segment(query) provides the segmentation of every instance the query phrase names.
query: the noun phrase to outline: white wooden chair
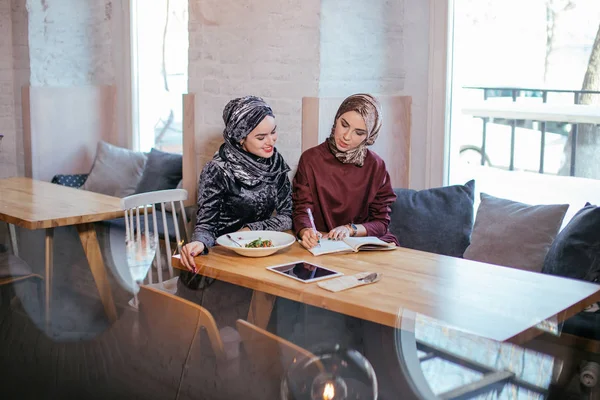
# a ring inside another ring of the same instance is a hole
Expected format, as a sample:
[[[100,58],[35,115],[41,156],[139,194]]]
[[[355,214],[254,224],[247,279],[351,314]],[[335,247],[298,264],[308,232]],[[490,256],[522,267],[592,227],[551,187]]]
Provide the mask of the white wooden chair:
[[[182,189],[172,189],[131,195],[121,199],[121,206],[124,211],[125,225],[125,237],[122,231],[111,231],[111,249],[122,248],[125,242],[125,258],[121,257],[120,260],[127,259],[127,265],[132,274],[133,286],[133,291],[136,295],[138,290],[137,283],[144,282],[148,285],[172,293],[176,291],[178,276],[175,276],[171,261],[172,249],[180,251],[183,243],[182,236],[189,242],[189,236],[186,228],[187,224],[187,218],[184,203],[188,196],[187,190]],[[132,256],[136,256],[138,259],[147,254],[152,263],[146,266],[147,270],[133,271]],[[168,278],[163,277],[163,260],[167,265]],[[170,217],[165,209],[165,204],[170,204]],[[174,232],[170,232],[169,218],[171,219]],[[137,297],[134,302],[129,304],[137,307]],[[151,241],[156,245],[154,255]],[[163,248],[160,243],[164,243],[164,260],[163,257]],[[175,205],[179,204],[179,213]],[[176,242],[172,242],[173,234]]]

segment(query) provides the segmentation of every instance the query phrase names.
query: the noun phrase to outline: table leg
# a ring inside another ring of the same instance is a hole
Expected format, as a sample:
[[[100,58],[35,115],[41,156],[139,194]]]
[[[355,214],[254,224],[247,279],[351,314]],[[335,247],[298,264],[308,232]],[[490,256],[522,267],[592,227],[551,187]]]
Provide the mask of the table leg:
[[[45,323],[47,332],[50,332],[51,314],[52,283],[53,281],[53,240],[54,228],[47,228],[45,231]]]
[[[13,224],[7,223],[8,228],[8,232],[11,244],[12,250],[14,255],[18,257],[19,255],[17,240],[16,231],[15,227]]]
[[[270,318],[276,297],[276,296],[255,290],[253,292],[248,314],[247,321],[263,329],[266,329]]]
[[[90,223],[76,225],[83,248],[88,260],[89,265],[103,305],[110,322],[115,322],[117,319],[117,313],[105,268],[95,230],[94,225]]]

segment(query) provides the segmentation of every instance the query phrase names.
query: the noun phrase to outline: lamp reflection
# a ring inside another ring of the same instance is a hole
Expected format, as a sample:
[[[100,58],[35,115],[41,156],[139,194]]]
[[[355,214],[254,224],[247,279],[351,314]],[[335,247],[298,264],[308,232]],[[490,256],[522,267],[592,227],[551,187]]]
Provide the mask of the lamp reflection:
[[[326,373],[322,373],[317,376],[313,382],[311,390],[311,396],[312,400],[343,400],[347,398],[347,386],[344,380],[340,377],[333,376],[332,374]]]
[[[373,368],[366,358],[356,350],[344,348],[337,345],[330,348],[325,348],[313,353],[311,357],[292,364],[286,372],[282,384],[282,400],[323,400],[366,399],[371,400],[377,398],[377,380]]]

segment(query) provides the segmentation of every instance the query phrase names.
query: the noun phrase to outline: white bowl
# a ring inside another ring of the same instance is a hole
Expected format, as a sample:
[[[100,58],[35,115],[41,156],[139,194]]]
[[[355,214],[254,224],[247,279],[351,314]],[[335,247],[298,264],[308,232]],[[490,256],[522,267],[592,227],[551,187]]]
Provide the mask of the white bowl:
[[[217,238],[217,244],[232,250],[241,255],[249,257],[264,257],[275,253],[280,250],[291,246],[295,241],[295,237],[285,232],[269,231],[243,231],[229,234],[232,238],[243,246],[259,238],[272,241],[273,247],[261,248],[252,248],[240,247],[224,235]]]

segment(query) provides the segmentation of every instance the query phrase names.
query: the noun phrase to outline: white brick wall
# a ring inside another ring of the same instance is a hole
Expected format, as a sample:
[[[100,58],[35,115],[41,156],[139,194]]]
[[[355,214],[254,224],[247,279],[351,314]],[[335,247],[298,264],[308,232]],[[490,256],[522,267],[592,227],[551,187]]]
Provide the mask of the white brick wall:
[[[13,56],[12,33],[11,8],[11,0],[0,0],[0,134],[4,135],[0,147],[0,179],[17,175],[16,150],[15,117],[14,98],[13,75]]]
[[[405,72],[406,76],[404,88],[401,94],[412,96],[411,152],[410,187],[418,190],[426,188],[427,132],[428,82],[429,50],[429,2],[422,0],[404,0],[404,9],[402,25],[404,46],[402,51],[405,62]]]
[[[360,0],[347,0],[342,2],[334,0],[321,0],[321,68],[319,88],[319,96],[345,96],[358,92],[366,92],[382,95],[398,94],[404,89],[405,74],[403,49],[405,45],[403,35],[404,11],[404,0],[387,1],[381,0],[364,1]]]
[[[29,84],[30,73],[29,60],[28,16],[26,5],[26,0],[12,0],[11,4],[13,55],[14,100],[15,108],[16,157],[17,173],[20,176],[24,175],[24,159],[23,136],[22,109],[21,104],[21,88]]]
[[[428,2],[421,0],[375,0],[367,2],[358,0],[289,0],[285,1],[269,0],[260,2],[227,0],[190,0],[189,91],[197,95],[196,131],[200,168],[211,158],[221,142],[222,108],[228,100],[236,96],[254,94],[265,97],[272,105],[277,116],[280,134],[279,148],[293,169],[300,155],[301,137],[301,97],[306,96],[342,96],[364,91],[381,95],[400,94],[413,96],[413,154],[425,154],[428,50]],[[418,187],[424,182],[424,157],[415,157],[411,172],[411,182]]]
[[[279,134],[278,149],[294,169],[300,155],[301,141],[301,97],[318,95],[319,63],[319,52],[320,0],[265,0],[260,2],[232,0],[190,0],[189,28],[190,32],[189,67],[189,92],[197,94],[196,127],[201,166],[210,159],[222,141],[223,123],[221,117],[226,102],[235,97],[252,94],[264,97],[273,107],[277,120]]]
[[[114,3],[121,4],[119,0],[0,0],[0,90],[0,127],[5,137],[0,149],[0,178],[4,177],[24,174],[24,160],[21,100],[21,87],[27,85],[41,85],[64,86],[114,83],[112,28],[111,21]]]
[[[27,0],[27,7],[29,14],[29,42],[31,77],[31,85],[68,86],[99,84],[112,84],[114,80],[114,72],[112,58],[112,35],[111,22],[113,7],[112,0]]]

